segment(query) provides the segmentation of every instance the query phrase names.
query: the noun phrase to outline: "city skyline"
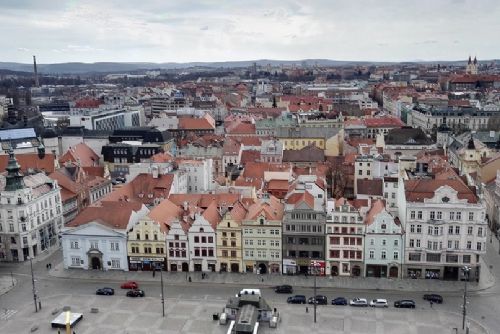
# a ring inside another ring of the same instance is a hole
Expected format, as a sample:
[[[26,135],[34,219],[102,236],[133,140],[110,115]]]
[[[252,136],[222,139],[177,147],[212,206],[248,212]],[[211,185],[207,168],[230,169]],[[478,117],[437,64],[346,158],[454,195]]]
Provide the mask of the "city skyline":
[[[224,1],[185,1],[181,4],[149,1],[138,6],[133,1],[53,1],[47,3],[26,0],[22,1],[3,1],[0,5],[0,26],[3,32],[0,41],[5,46],[0,52],[0,61],[30,63],[32,54],[36,54],[40,63],[81,62],[198,62],[237,61],[257,59],[299,60],[315,58],[356,61],[413,61],[458,60],[477,55],[479,60],[499,58],[499,47],[491,42],[500,28],[500,4],[494,1],[451,0],[435,2],[424,1],[402,5],[396,1],[383,2],[365,1],[363,5],[340,1],[314,1],[306,3],[295,1],[285,1],[274,4],[263,2],[251,3]]]

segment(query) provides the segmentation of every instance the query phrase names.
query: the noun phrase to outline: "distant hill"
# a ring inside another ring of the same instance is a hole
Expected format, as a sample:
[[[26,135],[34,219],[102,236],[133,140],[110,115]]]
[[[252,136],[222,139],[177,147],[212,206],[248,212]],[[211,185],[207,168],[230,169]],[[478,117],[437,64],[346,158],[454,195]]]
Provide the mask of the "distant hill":
[[[39,73],[52,74],[70,73],[75,74],[97,72],[108,73],[127,72],[131,71],[155,69],[179,69],[196,67],[217,68],[228,68],[247,67],[251,66],[255,63],[260,66],[265,66],[269,64],[272,66],[287,65],[301,65],[305,63],[309,66],[317,65],[322,66],[341,66],[358,65],[362,66],[371,65],[382,65],[399,64],[396,62],[381,62],[359,61],[343,61],[324,59],[308,59],[292,61],[288,60],[277,60],[262,59],[258,60],[238,61],[210,62],[193,62],[181,63],[171,62],[161,63],[139,62],[107,62],[85,63],[77,62],[50,64],[37,64]],[[27,64],[11,62],[0,62],[0,69],[24,72],[32,72],[33,69],[32,64]],[[423,61],[405,62],[400,64],[415,64],[436,63],[453,65],[466,64],[464,59],[459,61]],[[498,60],[485,60],[480,63],[490,63],[493,61],[498,62]]]

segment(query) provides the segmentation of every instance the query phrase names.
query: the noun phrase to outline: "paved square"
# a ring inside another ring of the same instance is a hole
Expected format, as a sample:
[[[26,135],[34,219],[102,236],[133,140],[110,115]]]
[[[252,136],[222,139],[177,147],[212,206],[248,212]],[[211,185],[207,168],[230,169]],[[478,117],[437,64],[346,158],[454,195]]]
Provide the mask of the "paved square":
[[[162,333],[175,334],[223,334],[227,332],[227,326],[220,326],[217,321],[212,321],[212,314],[221,311],[225,303],[223,299],[217,300],[204,296],[198,300],[187,300],[176,298],[166,299],[165,307],[166,315],[164,319],[161,315],[162,310],[160,299],[151,297],[139,298],[128,298],[121,295],[110,296],[61,295],[44,298],[44,308],[39,312],[34,314],[31,302],[20,309],[10,313],[8,320],[0,320],[0,333],[28,333],[34,326],[38,327],[37,334],[57,333],[57,330],[50,327],[50,321],[56,316],[51,313],[61,312],[64,306],[70,306],[72,310],[85,314],[84,318],[74,329],[77,334],[98,334],[105,333],[136,334],[149,333],[158,334]],[[313,307],[308,306],[308,313],[305,305],[290,305],[276,302],[272,307],[277,307],[282,317],[277,329],[272,329],[264,322],[259,329],[259,334],[300,334],[312,332],[320,334],[334,333],[371,334],[413,334],[450,333],[461,321],[460,315],[437,310],[425,310],[421,309],[409,310],[389,308],[381,309],[326,306],[318,306],[317,323],[313,324]],[[476,325],[472,324],[471,333],[482,333]],[[98,313],[90,313],[90,309],[95,307],[99,309]]]

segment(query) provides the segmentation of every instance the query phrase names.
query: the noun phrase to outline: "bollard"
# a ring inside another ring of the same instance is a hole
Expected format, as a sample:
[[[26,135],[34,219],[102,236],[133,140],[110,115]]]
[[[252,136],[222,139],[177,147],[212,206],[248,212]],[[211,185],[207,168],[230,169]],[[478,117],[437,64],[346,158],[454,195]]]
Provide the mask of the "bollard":
[[[308,307],[306,307],[306,313],[308,313]]]
[[[40,311],[42,308],[42,306],[41,301],[38,301],[39,309]]]
[[[188,279],[189,282],[192,282],[191,276],[189,276]]]

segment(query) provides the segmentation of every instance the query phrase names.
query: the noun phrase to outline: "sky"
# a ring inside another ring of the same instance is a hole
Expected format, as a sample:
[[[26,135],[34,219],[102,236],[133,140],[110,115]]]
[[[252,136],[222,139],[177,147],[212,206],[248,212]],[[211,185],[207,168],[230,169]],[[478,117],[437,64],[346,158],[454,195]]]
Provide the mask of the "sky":
[[[234,0],[52,0],[0,0],[0,61],[30,63],[35,54],[39,63],[82,62],[174,62],[252,60],[261,59],[294,60],[317,58],[339,60],[403,61],[422,60],[458,60],[477,55],[478,60],[500,58],[500,0],[305,0],[256,0],[252,1]]]

